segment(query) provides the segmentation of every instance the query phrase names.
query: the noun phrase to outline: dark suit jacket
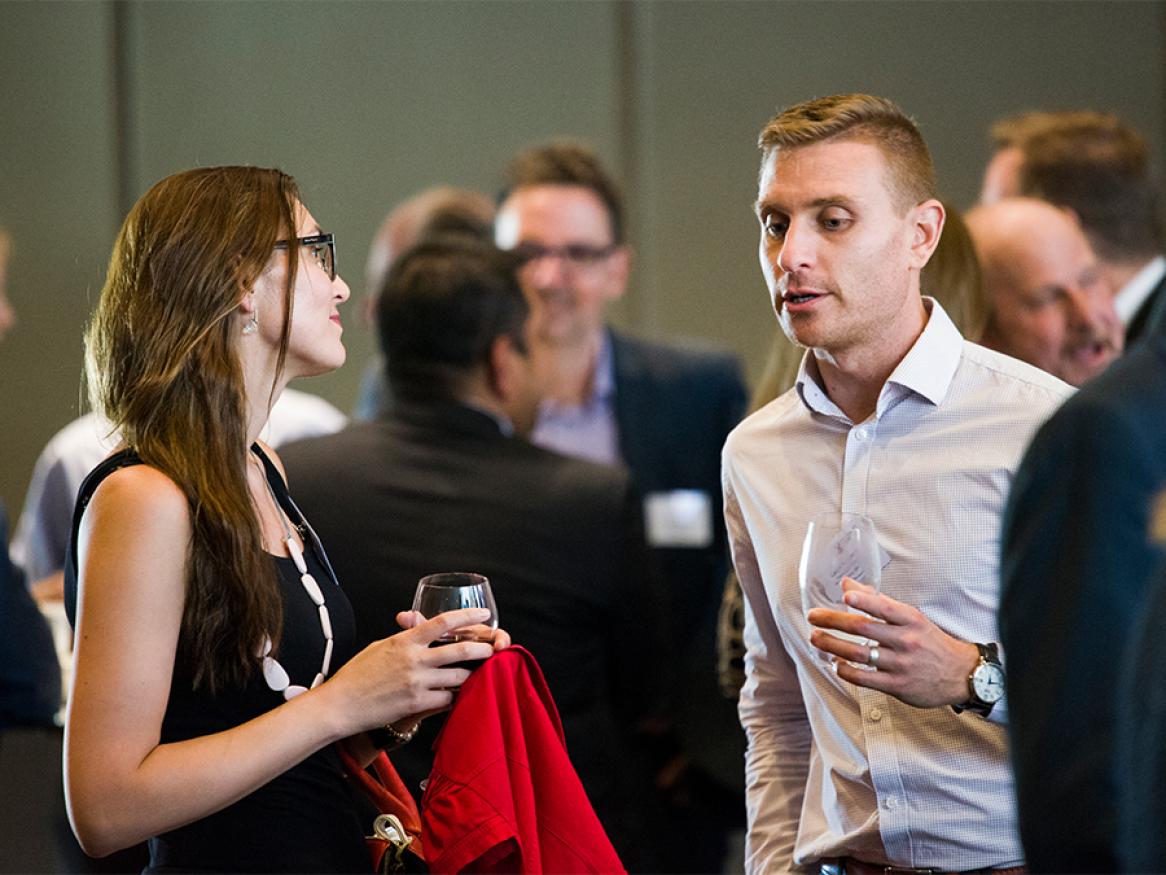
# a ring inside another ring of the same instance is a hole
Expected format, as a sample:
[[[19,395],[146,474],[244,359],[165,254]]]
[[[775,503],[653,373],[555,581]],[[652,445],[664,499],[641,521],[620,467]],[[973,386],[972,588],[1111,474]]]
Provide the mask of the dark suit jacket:
[[[496,422],[483,413],[453,404],[416,404],[398,398],[389,414],[376,421],[353,425],[339,433],[281,448],[292,495],[319,534],[355,611],[360,645],[396,632],[395,613],[409,609],[418,578],[438,571],[475,571],[490,578],[503,627],[538,659],[562,715],[569,753],[600,815],[618,841],[621,828],[610,820],[613,807],[637,805],[626,796],[637,791],[628,740],[632,727],[658,705],[659,649],[654,644],[657,591],[645,569],[639,509],[624,471],[562,456],[502,434]],[[433,764],[429,748],[441,720],[429,719],[422,726],[423,735],[392,756],[413,791]]]
[[[1117,747],[1118,828],[1116,846],[1122,872],[1154,872],[1162,870],[1166,852],[1166,746],[1166,650],[1161,645],[1163,628],[1166,624],[1166,568],[1165,564],[1149,583],[1145,598],[1145,607],[1136,621],[1126,646],[1123,676],[1118,688]]]
[[[676,720],[681,741],[691,759],[726,785],[743,788],[744,739],[733,704],[720,693],[716,678],[715,627],[729,561],[726,531],[723,520],[720,466],[722,448],[729,431],[738,424],[746,409],[746,392],[737,359],[723,353],[685,349],[646,342],[611,332],[615,393],[615,408],[621,452],[637,490],[643,496],[680,489],[696,489],[709,496],[713,541],[707,548],[652,546],[653,558],[669,592],[669,638],[677,643]]]
[[[61,684],[60,669],[49,628],[26,587],[23,574],[11,564],[7,549],[7,520],[4,507],[0,504],[0,728],[22,725],[52,725],[61,700]]]
[[[1149,518],[1155,494],[1166,484],[1166,337],[1148,337],[1070,399],[1037,434],[1018,471],[1004,519],[1000,627],[1008,674],[1008,703],[1021,835],[1032,872],[1117,871],[1114,764],[1115,692],[1122,647],[1142,607],[1146,584],[1164,554],[1149,538]]]

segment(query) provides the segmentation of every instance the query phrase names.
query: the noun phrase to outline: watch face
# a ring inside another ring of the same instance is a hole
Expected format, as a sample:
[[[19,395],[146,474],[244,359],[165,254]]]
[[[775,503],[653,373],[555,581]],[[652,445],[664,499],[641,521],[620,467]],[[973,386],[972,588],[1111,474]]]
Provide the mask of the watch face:
[[[972,688],[976,698],[987,704],[996,703],[1004,694],[1004,674],[1001,667],[991,663],[984,663],[977,667],[972,675]]]

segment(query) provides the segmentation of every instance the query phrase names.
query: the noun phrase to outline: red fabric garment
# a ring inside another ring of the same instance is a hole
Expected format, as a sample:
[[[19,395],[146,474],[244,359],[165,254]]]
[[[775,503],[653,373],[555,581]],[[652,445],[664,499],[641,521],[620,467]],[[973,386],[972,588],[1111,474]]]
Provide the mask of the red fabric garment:
[[[535,658],[522,647],[511,647],[494,655],[477,668],[463,686],[435,745],[436,759],[420,806],[428,866],[435,875],[447,873],[625,873],[624,869],[598,819],[568,757],[558,712]]]

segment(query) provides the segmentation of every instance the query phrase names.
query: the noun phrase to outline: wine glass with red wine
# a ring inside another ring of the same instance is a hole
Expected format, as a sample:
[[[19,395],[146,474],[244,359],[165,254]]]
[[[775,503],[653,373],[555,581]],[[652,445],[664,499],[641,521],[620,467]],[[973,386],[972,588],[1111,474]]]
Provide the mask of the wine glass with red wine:
[[[491,615],[484,623],[453,630],[434,642],[435,646],[469,640],[492,642],[498,626],[498,613],[489,581],[484,575],[467,572],[448,572],[428,575],[419,580],[411,609],[422,614],[425,619],[430,619],[442,613],[465,608],[487,608]]]

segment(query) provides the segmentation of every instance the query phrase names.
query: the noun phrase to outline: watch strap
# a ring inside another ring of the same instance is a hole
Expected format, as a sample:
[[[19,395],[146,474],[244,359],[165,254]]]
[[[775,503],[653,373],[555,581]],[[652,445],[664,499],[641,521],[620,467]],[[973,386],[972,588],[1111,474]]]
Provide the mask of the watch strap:
[[[950,706],[957,715],[969,711],[983,718],[987,718],[993,709],[996,702],[985,702],[976,695],[973,681],[975,673],[982,665],[992,664],[1002,668],[1002,663],[999,657],[998,645],[994,642],[982,643],[976,642],[975,645],[979,653],[979,660],[968,677],[968,687],[969,697],[963,704]]]

